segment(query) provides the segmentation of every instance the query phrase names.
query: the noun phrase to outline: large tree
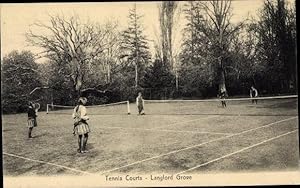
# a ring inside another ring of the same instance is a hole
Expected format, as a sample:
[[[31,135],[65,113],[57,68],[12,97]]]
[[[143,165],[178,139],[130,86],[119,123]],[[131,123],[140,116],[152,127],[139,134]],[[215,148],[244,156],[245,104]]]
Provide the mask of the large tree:
[[[119,57],[121,40],[120,35],[120,31],[118,30],[119,24],[116,20],[111,20],[106,22],[107,23],[103,26],[109,31],[106,36],[105,36],[103,41],[105,45],[103,52],[98,58],[96,62],[98,64],[95,69],[92,69],[92,73],[101,74],[105,78],[101,79],[104,80],[104,84],[110,84],[113,80],[113,76],[116,72],[120,71],[120,64]]]
[[[264,74],[266,68],[264,64],[258,61],[258,49],[257,45],[258,41],[255,31],[255,23],[249,21],[244,24],[240,31],[235,33],[229,50],[225,68],[226,74],[226,84],[228,88],[231,92],[231,94],[239,94],[239,95],[248,93],[249,88],[253,85],[262,93],[263,92],[262,83],[263,78]]]
[[[256,32],[258,39],[258,43],[257,45],[259,49],[258,54],[259,59],[258,60],[266,65],[265,75],[267,83],[266,85],[269,92],[286,92],[291,89],[295,92],[296,74],[296,12],[294,6],[289,6],[288,2],[282,0],[272,1],[266,0],[260,14],[259,20],[256,24]],[[294,86],[294,89],[289,87]]]
[[[215,1],[205,2],[201,2],[201,7],[204,12],[202,21],[203,25],[200,31],[207,37],[211,46],[212,52],[212,57],[214,60],[216,65],[217,71],[219,90],[224,89],[226,90],[225,74],[226,64],[225,64],[227,57],[227,53],[230,47],[232,40],[234,37],[234,33],[238,31],[242,24],[237,24],[235,27],[230,21],[232,16],[231,9],[231,0],[217,0]]]
[[[146,37],[143,33],[143,29],[142,27],[141,20],[142,16],[138,15],[136,5],[136,3],[133,8],[129,10],[129,14],[128,19],[129,17],[128,28],[122,32],[122,36],[120,50],[120,58],[123,63],[125,72],[130,72],[135,71],[129,75],[134,75],[135,84],[134,85],[136,89],[139,85],[139,82],[142,78],[146,67],[150,61],[151,57],[149,50],[148,42]]]
[[[35,100],[38,98],[34,98],[29,94],[32,90],[39,86],[41,86],[40,79],[38,72],[38,66],[35,62],[34,56],[31,52],[27,51],[17,52],[19,51],[13,51],[4,57],[1,63],[1,80],[2,110],[4,113],[13,112],[25,112],[28,100]]]
[[[171,72],[169,66],[164,64],[160,59],[156,59],[153,64],[148,67],[146,71],[145,75],[142,81],[142,85],[145,90],[145,92],[150,91],[151,95],[152,96],[145,96],[147,97],[156,98],[163,97],[167,97],[165,92],[169,89],[169,90],[174,88],[174,76]]]
[[[174,63],[174,57],[173,50],[174,46],[173,42],[173,37],[175,26],[176,20],[174,20],[176,15],[176,11],[178,7],[178,2],[174,1],[163,1],[159,6],[159,20],[160,24],[161,38],[160,43],[161,41],[161,46],[160,48],[162,57],[161,58],[163,63],[170,67],[171,71],[173,69]]]
[[[93,65],[102,54],[106,45],[104,39],[110,33],[110,29],[101,26],[101,25],[88,22],[82,23],[78,17],[79,16],[72,16],[68,18],[59,15],[55,16],[50,16],[50,20],[49,24],[40,22],[36,22],[27,34],[27,41],[34,45],[43,49],[40,55],[48,58],[57,65],[58,68],[57,73],[64,77],[72,82],[72,89],[74,97],[78,97],[82,88],[84,88],[85,81],[87,80],[87,74],[93,67]]]
[[[226,89],[225,80],[226,63],[228,58],[228,52],[232,44],[232,40],[234,37],[234,33],[238,32],[243,22],[235,25],[230,22],[232,14],[231,11],[231,0],[217,0],[215,1],[198,1],[194,2],[192,1],[187,4],[186,12],[188,24],[185,30],[186,36],[183,46],[183,51],[181,54],[182,63],[187,66],[196,64],[203,69],[203,71],[210,71],[212,75],[208,75],[210,79],[211,85],[213,80],[218,84],[219,89]]]

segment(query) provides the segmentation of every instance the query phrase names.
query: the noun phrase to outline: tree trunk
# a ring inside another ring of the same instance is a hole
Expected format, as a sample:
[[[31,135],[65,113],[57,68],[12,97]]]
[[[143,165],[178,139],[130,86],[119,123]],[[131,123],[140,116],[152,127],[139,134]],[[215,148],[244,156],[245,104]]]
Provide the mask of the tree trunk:
[[[138,56],[139,58],[138,53],[138,46],[137,39],[138,41],[137,26],[137,19],[136,6],[136,2],[134,5],[134,14],[135,18],[134,20],[135,24],[134,22],[135,31],[134,29],[135,33],[135,88],[139,87],[138,86]]]
[[[77,101],[81,95],[81,91],[76,89],[76,85],[73,85],[73,89],[71,93],[69,95],[70,98],[72,102],[71,101],[72,105],[76,105],[77,103]]]
[[[166,22],[165,18],[166,18],[165,14],[166,10],[166,5],[163,1],[162,5],[160,19],[161,29],[161,33],[162,41],[161,39],[162,45],[162,54],[163,58],[162,56],[163,62],[164,64],[168,63],[167,60],[167,33]]]
[[[227,92],[226,88],[225,79],[225,70],[223,64],[222,59],[220,56],[218,59],[218,65],[219,69],[218,67],[219,71],[218,69],[219,81],[219,91],[223,91]]]
[[[73,79],[74,83],[73,82],[74,86],[73,84],[74,91],[74,95],[75,99],[78,99],[80,97],[81,93],[82,84],[83,76],[81,72],[79,70],[79,72],[75,77],[75,79]]]
[[[219,87],[219,91],[226,91],[227,92],[226,88],[225,79],[225,73],[223,69],[221,69],[220,74]]]
[[[138,54],[138,50],[136,50],[135,65],[135,88],[139,87],[138,86],[138,63],[139,59],[138,56],[139,58]]]
[[[138,75],[137,66],[137,62],[135,65],[135,88],[137,88],[138,84]]]
[[[110,80],[111,75],[110,70],[110,64],[108,64],[107,67],[107,83],[110,83],[111,78]]]
[[[178,73],[177,69],[175,73],[176,83],[176,90],[178,93],[179,85],[178,77]]]

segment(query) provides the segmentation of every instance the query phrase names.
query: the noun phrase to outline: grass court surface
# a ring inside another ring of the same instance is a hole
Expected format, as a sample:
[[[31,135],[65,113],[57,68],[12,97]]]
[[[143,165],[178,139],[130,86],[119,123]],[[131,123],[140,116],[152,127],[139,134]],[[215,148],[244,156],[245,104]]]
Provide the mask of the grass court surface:
[[[299,139],[297,99],[286,99],[267,102],[259,101],[257,105],[243,102],[228,103],[228,108],[220,108],[220,103],[166,104],[145,104],[146,116],[137,116],[135,104],[130,104],[131,115],[121,114],[99,114],[95,111],[91,113],[89,122],[91,130],[87,147],[89,153],[81,154],[76,152],[77,148],[77,136],[72,135],[73,122],[71,116],[72,110],[67,113],[46,114],[45,112],[38,112],[38,127],[33,129],[33,139],[27,139],[27,114],[2,115],[3,160],[4,176],[51,175],[72,175],[95,174],[111,175],[118,174],[141,174],[158,173],[181,174],[213,172],[235,172],[295,170],[299,168]]]

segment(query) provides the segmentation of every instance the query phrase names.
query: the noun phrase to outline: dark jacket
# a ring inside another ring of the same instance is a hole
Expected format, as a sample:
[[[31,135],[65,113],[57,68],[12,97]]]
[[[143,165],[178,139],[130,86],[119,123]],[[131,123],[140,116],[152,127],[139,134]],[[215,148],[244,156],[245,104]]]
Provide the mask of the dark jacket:
[[[28,107],[28,118],[36,118],[36,114],[35,110],[31,107]]]

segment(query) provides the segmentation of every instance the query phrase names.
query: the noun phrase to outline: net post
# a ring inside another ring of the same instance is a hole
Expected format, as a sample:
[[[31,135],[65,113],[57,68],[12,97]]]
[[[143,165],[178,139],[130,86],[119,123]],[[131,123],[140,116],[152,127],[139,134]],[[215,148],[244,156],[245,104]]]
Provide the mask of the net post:
[[[47,104],[46,109],[46,114],[48,114],[49,110],[49,104]]]
[[[130,109],[130,104],[128,100],[127,103],[127,114],[130,115],[131,114]]]

